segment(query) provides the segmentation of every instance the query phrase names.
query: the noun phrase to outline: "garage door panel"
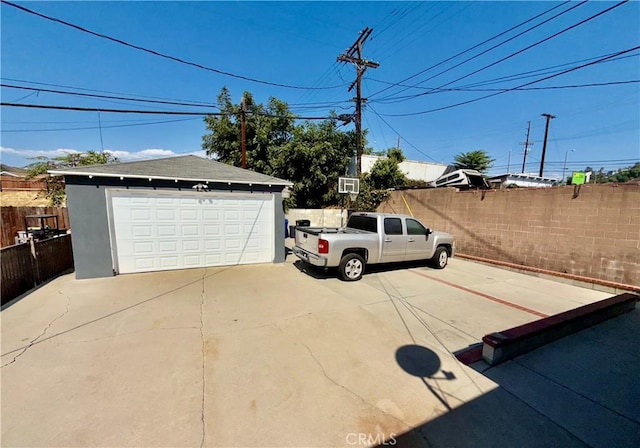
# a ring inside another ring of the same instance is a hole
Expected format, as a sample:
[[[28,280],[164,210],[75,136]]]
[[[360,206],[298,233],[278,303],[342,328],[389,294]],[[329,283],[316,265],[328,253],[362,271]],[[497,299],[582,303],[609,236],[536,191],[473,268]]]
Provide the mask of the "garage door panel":
[[[133,238],[137,238],[152,237],[154,234],[152,225],[132,225],[130,235]]]
[[[221,236],[221,226],[219,225],[204,224],[204,234],[208,236]]]
[[[273,258],[274,224],[274,204],[272,196],[256,197],[239,196],[231,197],[227,194],[211,193],[172,192],[128,191],[111,191],[112,235],[118,272],[123,273],[249,263],[271,262]]]
[[[156,208],[156,219],[159,221],[175,221],[176,219],[176,215],[175,210],[171,209],[158,208],[157,210]]]

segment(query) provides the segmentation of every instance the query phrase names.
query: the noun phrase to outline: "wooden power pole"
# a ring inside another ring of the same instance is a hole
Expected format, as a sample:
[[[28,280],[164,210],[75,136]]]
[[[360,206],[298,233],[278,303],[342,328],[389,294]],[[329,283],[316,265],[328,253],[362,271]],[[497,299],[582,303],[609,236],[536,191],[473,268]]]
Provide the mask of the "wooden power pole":
[[[525,171],[526,160],[527,154],[529,150],[529,147],[533,145],[534,143],[529,141],[531,120],[530,122],[529,120],[528,124],[526,141],[519,144],[524,145],[524,153],[522,169],[522,173],[526,172]]]
[[[246,151],[246,120],[245,99],[243,95],[241,103],[241,168],[246,169],[247,162]]]
[[[551,119],[556,118],[556,117],[550,114],[546,113],[540,115],[546,117],[546,123],[544,139],[541,160],[539,174],[540,177],[543,177],[544,164],[545,160],[547,144],[548,134],[550,122]]]
[[[362,104],[366,102],[366,98],[362,98],[361,83],[362,77],[367,68],[378,68],[379,64],[362,58],[362,47],[373,31],[372,28],[366,27],[361,33],[355,43],[344,53],[338,56],[337,60],[340,62],[346,62],[353,63],[356,68],[356,80],[350,86],[348,90],[349,92],[356,86],[356,97],[352,99],[356,104],[356,115],[355,119],[356,135],[356,147],[357,169],[357,175],[361,175],[361,159],[363,151],[362,136]]]

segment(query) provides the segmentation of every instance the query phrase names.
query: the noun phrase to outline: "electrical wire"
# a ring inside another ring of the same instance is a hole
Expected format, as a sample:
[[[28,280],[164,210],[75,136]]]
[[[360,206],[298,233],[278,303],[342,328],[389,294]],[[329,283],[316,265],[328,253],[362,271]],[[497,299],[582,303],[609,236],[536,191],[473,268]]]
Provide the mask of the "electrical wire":
[[[37,87],[28,87],[1,83],[0,87],[21,90],[31,90],[31,91],[66,95],[82,97],[112,99],[137,102],[159,104],[176,105],[194,107],[213,107],[218,108],[218,106],[214,104],[201,103],[199,104],[180,102],[159,100],[141,99],[119,96],[97,94],[83,93],[68,91],[41,88]]]
[[[23,104],[1,102],[0,106],[5,107],[15,107],[39,109],[60,110],[88,112],[126,113],[139,114],[175,115],[208,116],[232,116],[235,115],[231,113],[217,112],[167,111],[132,110],[126,109],[116,109],[94,108],[69,106],[49,105]],[[327,116],[323,117],[297,116],[292,116],[291,118],[302,120],[327,120],[336,119],[336,117]],[[283,116],[263,113],[251,112],[249,114],[274,118],[281,118]]]
[[[455,79],[438,87],[439,88],[445,87],[466,78],[499,64],[518,55],[559,36],[562,34],[567,32],[617,8],[628,2],[628,0],[624,0],[591,16],[561,30],[524,48],[510,54],[500,59]],[[424,92],[413,96],[412,99],[423,96],[429,92]],[[563,13],[582,5],[587,2],[586,1],[576,5]]]
[[[236,74],[207,66],[163,53],[130,43],[120,39],[101,33],[96,32],[75,24],[53,17],[38,12],[5,0],[1,0],[2,3],[25,12],[39,17],[77,30],[91,35],[117,43],[146,53],[186,65],[198,68],[218,74],[261,84],[284,88],[302,90],[329,90],[344,87],[344,85],[340,85],[325,87],[310,87],[290,85],[262,80],[242,75]]]
[[[437,163],[438,163],[438,161],[429,155],[418,148],[401,135],[398,131],[389,124],[373,107],[369,106],[369,107],[372,111],[375,114],[401,139],[414,149],[429,159]]]
[[[61,128],[47,129],[4,129],[0,130],[1,133],[40,132],[49,132],[68,131],[89,130],[98,129],[130,127],[172,123],[177,122],[192,121],[200,118],[195,118],[187,118],[171,120],[166,120],[141,123],[136,123],[116,125],[107,125],[84,127]]]
[[[461,56],[469,52],[518,28],[538,18],[543,16],[556,9],[568,3],[568,0],[539,14],[520,23],[475,45],[444,60],[402,80],[394,85],[398,85],[412,79],[437,67]],[[372,94],[371,97],[376,96],[388,90],[394,86],[392,85]]]
[[[537,87],[513,88],[448,88],[444,89],[436,88],[429,88],[430,92],[427,94],[432,94],[452,92],[495,92],[518,91],[558,90],[569,89],[582,88],[599,87],[640,83],[640,80],[626,80],[624,81],[613,81],[597,83],[576,84],[555,86]],[[403,101],[403,97],[398,97],[393,101],[384,100],[372,101],[372,102],[380,104],[391,104],[401,102]]]
[[[80,87],[56,84],[39,82],[12,78],[0,77],[0,79],[4,81],[15,82],[26,84],[41,85],[45,86],[85,91],[116,95],[125,95],[131,97],[136,97],[148,99],[157,99],[184,103],[201,104],[211,104],[198,101],[161,97],[143,95],[101,90],[85,88]]]
[[[421,115],[434,112],[453,108],[479,101],[489,98],[515,90],[550,79],[578,70],[603,62],[613,57],[635,51],[640,49],[640,45],[626,50],[623,50],[610,56],[594,61],[569,69],[563,71],[556,74],[547,76],[524,84],[487,95],[473,99],[446,106],[418,112],[399,114],[383,114],[383,116],[398,116],[396,117],[407,116]]]

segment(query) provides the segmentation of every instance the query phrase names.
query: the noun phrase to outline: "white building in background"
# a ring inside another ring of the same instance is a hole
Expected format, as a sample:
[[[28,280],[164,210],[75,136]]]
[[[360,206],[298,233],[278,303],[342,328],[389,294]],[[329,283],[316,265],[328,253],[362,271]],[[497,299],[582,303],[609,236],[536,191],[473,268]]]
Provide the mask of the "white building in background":
[[[413,161],[405,160],[399,164],[399,168],[405,175],[409,179],[423,181],[428,183],[433,181],[442,175],[447,168],[447,165],[443,164],[418,161]],[[383,159],[386,157],[362,154],[361,163],[362,173],[368,173],[378,159]]]
[[[510,173],[512,174],[507,174],[492,176],[487,179],[490,185],[491,185],[495,188],[505,188],[511,185],[515,185],[519,187],[528,187],[541,188],[550,187],[557,183],[559,179],[544,177],[522,173],[516,173],[518,174]]]

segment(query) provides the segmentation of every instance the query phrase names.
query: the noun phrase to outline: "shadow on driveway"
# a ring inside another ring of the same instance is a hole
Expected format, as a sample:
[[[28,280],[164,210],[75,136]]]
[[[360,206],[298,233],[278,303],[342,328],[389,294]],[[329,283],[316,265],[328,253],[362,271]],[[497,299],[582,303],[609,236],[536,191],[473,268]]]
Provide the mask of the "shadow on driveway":
[[[425,268],[429,270],[437,270],[431,267],[429,261],[423,260],[421,261],[415,261],[395,263],[389,263],[369,265],[366,266],[363,276],[379,273],[404,269]],[[293,264],[298,270],[316,279],[324,280],[334,278],[339,278],[337,268],[322,268],[311,265],[300,260],[296,260]]]

